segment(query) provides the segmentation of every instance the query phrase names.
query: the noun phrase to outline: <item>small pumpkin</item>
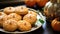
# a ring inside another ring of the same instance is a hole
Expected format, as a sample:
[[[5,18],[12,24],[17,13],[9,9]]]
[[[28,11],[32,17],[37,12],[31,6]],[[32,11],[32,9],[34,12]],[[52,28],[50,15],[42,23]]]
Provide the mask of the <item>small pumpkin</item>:
[[[37,3],[39,7],[41,7],[45,6],[45,4],[49,1],[47,0],[36,0]]]
[[[55,18],[52,22],[51,24],[52,28],[56,31],[60,31],[60,18]]]
[[[25,4],[30,7],[35,7],[33,6],[37,3],[36,2],[35,0],[25,0]]]

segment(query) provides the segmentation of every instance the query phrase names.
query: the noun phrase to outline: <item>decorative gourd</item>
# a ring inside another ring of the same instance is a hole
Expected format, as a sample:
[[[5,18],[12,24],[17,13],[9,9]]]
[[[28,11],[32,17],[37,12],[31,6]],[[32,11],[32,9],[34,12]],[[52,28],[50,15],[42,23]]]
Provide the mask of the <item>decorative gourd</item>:
[[[37,3],[36,2],[35,0],[25,0],[25,4],[30,7],[35,7],[33,6]]]
[[[45,5],[48,1],[49,0],[36,0],[37,3],[39,7],[44,7]]]
[[[51,22],[54,18],[59,17],[60,17],[60,0],[51,0],[45,5],[44,10],[44,14],[47,18],[47,20]]]
[[[52,28],[56,31],[60,31],[60,18],[55,18],[52,22],[51,24]]]

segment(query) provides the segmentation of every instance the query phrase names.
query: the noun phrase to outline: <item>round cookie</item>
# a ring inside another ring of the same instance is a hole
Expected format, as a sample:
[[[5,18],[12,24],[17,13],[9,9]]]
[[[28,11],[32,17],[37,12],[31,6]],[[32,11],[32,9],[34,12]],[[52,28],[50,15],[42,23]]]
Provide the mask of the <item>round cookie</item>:
[[[18,21],[22,19],[22,16],[19,15],[15,13],[13,13],[9,14],[9,15],[5,17],[5,19],[10,20],[8,19],[13,19]],[[7,17],[8,18],[6,18],[6,17]]]
[[[36,24],[35,23],[37,19],[37,16],[30,14],[28,14],[24,16],[23,19],[24,20],[25,20],[32,24]]]
[[[6,20],[3,24],[3,29],[7,31],[15,31],[17,28],[17,21],[12,19],[8,20]]]
[[[22,31],[27,31],[31,29],[31,24],[28,22],[24,20],[19,20],[21,21],[18,21],[17,25],[18,23],[18,29]]]
[[[5,9],[4,7],[4,12],[7,14],[14,13],[15,9],[14,7],[6,7]]]
[[[28,12],[28,8],[24,6],[20,6],[16,8],[15,13],[22,15],[26,15]]]

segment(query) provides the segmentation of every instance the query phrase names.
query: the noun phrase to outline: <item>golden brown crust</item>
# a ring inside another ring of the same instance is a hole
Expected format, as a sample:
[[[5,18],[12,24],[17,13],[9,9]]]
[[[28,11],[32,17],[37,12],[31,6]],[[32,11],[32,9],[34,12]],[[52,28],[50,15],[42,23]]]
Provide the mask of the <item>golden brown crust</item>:
[[[28,22],[24,20],[20,20],[19,22],[18,20],[18,24],[17,22],[19,29],[19,30],[23,31],[27,31],[31,29],[31,24]]]
[[[0,26],[1,28],[3,24],[6,19],[3,18],[6,16],[7,16],[5,13],[1,12],[0,12]]]
[[[14,7],[6,7],[5,9],[4,7],[4,12],[7,14],[14,13],[15,9]]]
[[[3,23],[3,29],[7,31],[15,31],[17,28],[17,21],[12,19],[8,20]]]
[[[16,8],[15,13],[22,15],[24,15],[28,13],[28,9],[24,6],[20,6]]]
[[[18,21],[22,19],[22,16],[19,15],[15,13],[12,13],[10,14],[4,18],[8,20],[10,19],[13,19]]]
[[[31,14],[28,14],[24,16],[23,19],[24,20],[28,21],[29,23],[34,24],[36,22],[37,18],[36,16]]]

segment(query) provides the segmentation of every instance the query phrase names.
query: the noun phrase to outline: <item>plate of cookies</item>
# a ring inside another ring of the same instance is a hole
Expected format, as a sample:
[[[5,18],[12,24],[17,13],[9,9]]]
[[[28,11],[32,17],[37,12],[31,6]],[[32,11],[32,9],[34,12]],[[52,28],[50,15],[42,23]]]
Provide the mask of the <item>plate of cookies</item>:
[[[38,11],[31,8],[29,8],[25,6],[17,6],[15,7],[7,7],[3,9],[0,10],[0,31],[7,33],[26,33],[34,31],[40,28],[43,24],[41,23],[45,23],[45,17],[41,14],[42,13]]]

